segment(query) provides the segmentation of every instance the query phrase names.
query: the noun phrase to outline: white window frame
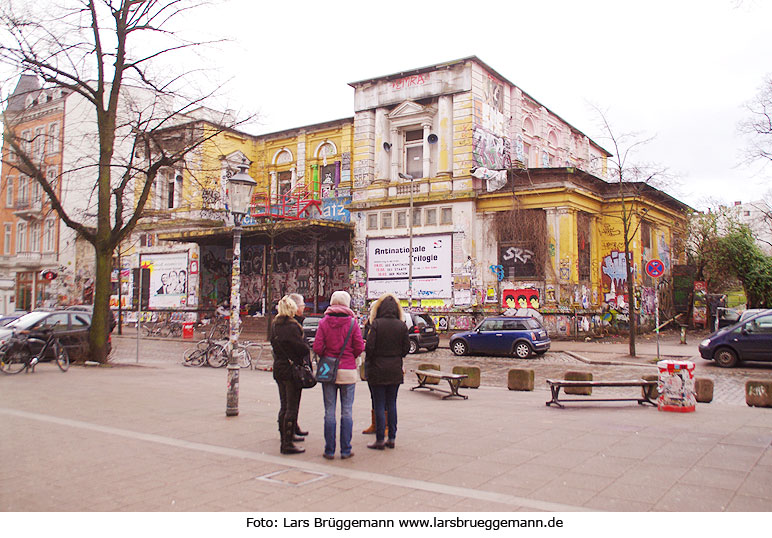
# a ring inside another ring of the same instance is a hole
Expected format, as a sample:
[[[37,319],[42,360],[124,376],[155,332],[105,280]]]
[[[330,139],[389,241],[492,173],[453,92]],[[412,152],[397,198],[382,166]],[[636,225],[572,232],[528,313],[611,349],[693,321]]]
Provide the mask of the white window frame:
[[[30,245],[30,252],[40,252],[40,222],[36,221],[30,224],[30,239],[29,237]]]
[[[59,151],[58,143],[59,135],[59,125],[57,121],[48,125],[48,130],[46,154],[50,155],[56,155]]]
[[[12,254],[12,250],[11,246],[13,234],[13,229],[12,223],[4,223],[4,244],[3,249],[4,255],[8,255]]]
[[[453,223],[452,206],[444,207],[440,208],[440,225],[449,225]],[[448,219],[445,215],[449,215]]]
[[[379,217],[378,213],[375,212],[367,214],[367,230],[377,230],[378,228]]]
[[[395,219],[395,228],[406,228],[408,224],[407,221],[407,210],[401,210],[396,212]]]
[[[5,204],[7,208],[14,208],[14,176],[7,176],[6,181],[6,204]]]
[[[412,226],[415,227],[419,227],[423,224],[421,223],[422,219],[422,209],[420,208],[414,208],[413,211],[412,222]]]
[[[33,153],[35,157],[40,158],[45,155],[45,140],[47,135],[45,126],[40,126],[35,128],[35,132],[33,142]]]
[[[55,242],[55,220],[52,218],[47,218],[44,223],[43,250],[45,252],[52,252],[56,249],[54,248]]]
[[[423,129],[420,125],[418,126],[407,127],[403,129],[403,168],[406,174],[410,175],[415,179],[423,178],[424,143],[423,138]],[[410,150],[414,150],[416,149],[420,149],[420,157],[418,160],[418,165],[411,170],[408,159],[408,154]],[[407,137],[408,133],[416,133],[416,132],[420,133],[420,137],[416,140],[407,141]]]
[[[16,245],[16,250],[17,254],[26,250],[27,237],[26,222],[17,222]]]
[[[380,213],[380,217],[381,229],[393,229],[393,216],[391,211],[385,211]]]
[[[426,226],[437,226],[437,208],[426,208],[425,211],[425,217],[424,221]]]

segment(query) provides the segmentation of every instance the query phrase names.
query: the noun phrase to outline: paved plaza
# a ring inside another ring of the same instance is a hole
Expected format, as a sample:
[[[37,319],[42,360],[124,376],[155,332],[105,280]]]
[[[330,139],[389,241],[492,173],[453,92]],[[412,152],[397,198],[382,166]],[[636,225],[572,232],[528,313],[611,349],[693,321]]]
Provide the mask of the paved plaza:
[[[656,372],[645,340],[640,359],[625,358],[626,344],[557,343],[546,357],[526,362],[538,372],[535,392],[507,391],[505,369],[524,365],[505,358],[453,357],[446,348],[409,357],[406,366],[439,362],[444,371],[454,365],[488,362],[481,388],[464,390],[469,400],[442,400],[438,394],[408,390],[416,383],[410,374],[399,392],[399,430],[395,450],[376,451],[365,448],[373,438],[359,432],[370,423],[370,400],[365,382],[358,383],[354,408],[353,459],[328,461],[321,458],[323,410],[320,386],[303,392],[299,424],[310,431],[303,455],[280,456],[277,428],[278,394],[270,372],[259,370],[240,371],[240,415],[225,418],[226,370],[183,367],[178,359],[187,342],[142,339],[137,362],[136,340],[126,335],[112,338],[117,351],[110,367],[74,366],[64,374],[51,364],[40,364],[35,373],[0,377],[0,448],[6,465],[0,466],[0,511],[13,511],[473,512],[548,511],[772,511],[772,409],[748,408],[736,391],[748,376],[770,378],[771,367],[719,371],[703,360],[697,372],[717,380],[716,399],[691,413],[668,413],[633,403],[574,404],[562,410],[544,406],[548,396],[544,378],[587,367],[602,378],[615,379]],[[693,356],[697,344],[677,347],[671,342],[664,348],[668,356]]]

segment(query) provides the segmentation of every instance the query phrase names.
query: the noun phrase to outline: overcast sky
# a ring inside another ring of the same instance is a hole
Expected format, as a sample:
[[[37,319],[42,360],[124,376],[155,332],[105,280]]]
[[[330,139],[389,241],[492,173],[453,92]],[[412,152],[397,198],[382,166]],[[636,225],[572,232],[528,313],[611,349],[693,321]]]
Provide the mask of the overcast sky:
[[[171,70],[217,65],[213,79],[228,80],[225,90],[229,107],[244,112],[258,112],[261,120],[248,131],[263,133],[353,116],[353,90],[347,83],[387,75],[474,55],[611,152],[593,104],[605,111],[615,133],[641,132],[641,138],[656,137],[637,154],[637,159],[667,168],[674,181],[665,190],[696,208],[705,208],[706,199],[754,201],[772,188],[772,168],[741,166],[745,140],[738,132],[738,122],[749,115],[744,107],[772,72],[772,2],[765,0],[651,0],[643,3],[626,0],[494,0],[487,2],[461,1],[385,0],[256,2],[252,0],[213,0],[217,4],[185,14],[184,33],[197,40],[228,37],[231,41],[210,50],[204,59],[178,63]]]
[[[353,115],[353,90],[347,83],[474,55],[609,150],[592,103],[605,111],[616,133],[638,132],[656,138],[637,155],[640,161],[660,163],[679,181],[666,190],[695,207],[702,207],[707,196],[727,202],[758,200],[770,187],[771,168],[761,171],[740,165],[745,142],[736,127],[746,115],[744,105],[756,94],[766,75],[772,73],[772,2],[758,0],[646,1],[504,1],[478,2],[401,0],[342,2],[288,2],[255,3],[250,0],[230,0],[191,23],[212,35],[228,35],[235,42],[220,48],[221,75],[234,78],[227,87],[234,106],[256,109],[261,115],[260,126],[249,131],[269,132]]]

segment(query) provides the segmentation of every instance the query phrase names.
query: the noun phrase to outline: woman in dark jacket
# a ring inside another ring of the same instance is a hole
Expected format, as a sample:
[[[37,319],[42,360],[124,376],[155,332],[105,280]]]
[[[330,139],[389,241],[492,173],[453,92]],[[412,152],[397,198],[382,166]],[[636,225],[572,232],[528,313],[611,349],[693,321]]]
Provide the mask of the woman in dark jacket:
[[[296,454],[306,451],[294,445],[294,441],[303,439],[295,437],[295,430],[297,422],[302,387],[295,381],[293,374],[292,363],[300,364],[310,352],[309,347],[304,338],[301,325],[294,319],[297,309],[297,304],[288,296],[284,296],[277,305],[277,316],[274,321],[271,330],[271,343],[274,355],[273,376],[277,383],[279,390],[280,401],[279,424],[281,443],[280,450],[282,454]]]
[[[365,350],[366,350],[365,369],[367,380],[372,393],[376,424],[376,441],[367,447],[374,449],[394,448],[397,429],[397,413],[396,402],[399,385],[403,383],[403,357],[409,352],[409,340],[403,312],[396,297],[392,294],[384,294],[377,301],[371,312]],[[386,418],[387,413],[389,438],[385,440]]]

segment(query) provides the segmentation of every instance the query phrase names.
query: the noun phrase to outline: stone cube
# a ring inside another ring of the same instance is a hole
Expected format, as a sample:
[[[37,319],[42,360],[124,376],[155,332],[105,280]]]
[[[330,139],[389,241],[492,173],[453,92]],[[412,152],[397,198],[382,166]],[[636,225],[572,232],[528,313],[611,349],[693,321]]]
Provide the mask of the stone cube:
[[[648,398],[653,401],[656,401],[659,396],[659,394],[656,386],[652,387],[642,387],[642,396],[646,397],[648,391]],[[642,379],[648,381],[658,381],[659,376],[656,374],[646,374],[641,376]]]
[[[440,370],[440,365],[438,364],[427,363],[423,363],[418,366],[418,370]],[[439,384],[440,378],[432,377],[427,376],[425,384]]]
[[[709,403],[713,401],[714,384],[713,380],[709,378],[703,378],[699,377],[695,379],[695,389],[696,401],[702,403]]]
[[[593,381],[593,374],[589,372],[571,371],[566,371],[563,378],[567,381]],[[565,387],[564,390],[565,394],[580,395],[586,395],[588,396],[592,394],[592,387]]]
[[[466,374],[468,377],[461,382],[460,386],[468,388],[480,388],[481,371],[479,367],[459,365],[452,368],[452,373],[457,374]]]
[[[772,381],[766,380],[748,380],[746,383],[745,388],[746,404],[749,406],[764,407],[772,407]]]
[[[508,372],[508,390],[525,391],[534,391],[534,379],[535,377],[534,370],[526,369],[510,369]]]

